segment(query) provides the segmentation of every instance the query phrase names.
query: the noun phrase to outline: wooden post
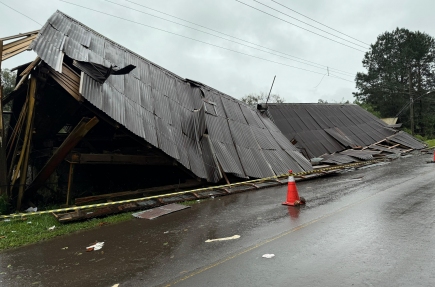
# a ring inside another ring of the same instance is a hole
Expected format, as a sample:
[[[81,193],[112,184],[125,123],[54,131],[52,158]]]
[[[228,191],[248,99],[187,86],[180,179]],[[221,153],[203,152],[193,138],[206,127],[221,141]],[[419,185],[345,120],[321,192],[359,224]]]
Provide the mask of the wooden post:
[[[30,147],[31,139],[33,132],[33,123],[35,102],[35,98],[37,81],[35,77],[31,77],[28,95],[29,110],[28,108],[25,135],[23,145],[18,163],[14,174],[12,179],[11,186],[12,189],[20,171],[19,190],[17,204],[17,210],[19,211],[21,207],[21,202],[24,192],[24,186],[26,182],[28,166],[28,161],[30,154]]]
[[[69,175],[68,184],[67,195],[66,202],[66,206],[69,206],[70,201],[70,197],[72,186],[73,180],[74,164],[72,163],[70,163]]]
[[[3,87],[1,83],[1,72],[0,74],[0,196],[4,194],[7,194],[8,186],[7,174],[8,174],[7,168],[6,151],[6,147],[7,143],[5,137],[4,125],[3,120],[3,107],[2,103],[3,97]],[[3,41],[0,40],[0,51],[3,51]],[[0,72],[1,70],[1,64],[2,60],[0,57]],[[1,58],[1,53],[0,56]]]

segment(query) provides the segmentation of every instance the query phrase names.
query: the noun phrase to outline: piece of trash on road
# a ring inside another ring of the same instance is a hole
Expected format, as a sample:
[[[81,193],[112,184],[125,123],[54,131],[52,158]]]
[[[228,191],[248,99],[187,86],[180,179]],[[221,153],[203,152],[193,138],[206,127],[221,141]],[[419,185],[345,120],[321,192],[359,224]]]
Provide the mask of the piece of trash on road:
[[[148,219],[152,219],[175,212],[185,209],[190,208],[190,206],[189,206],[178,204],[172,203],[174,204],[170,204],[158,207],[143,211],[135,213],[131,215],[137,218]]]
[[[265,254],[261,256],[264,258],[265,258],[269,259],[274,257],[276,255],[274,254]]]
[[[208,242],[207,243],[209,242],[220,241],[232,240],[241,238],[240,237],[240,235],[234,235],[234,236],[222,238],[214,239],[208,239],[204,242]]]
[[[115,284],[111,287],[119,287],[119,283]]]
[[[64,247],[60,249],[64,250],[67,250],[69,248],[67,247]]]
[[[87,252],[100,250],[104,246],[104,242],[96,242],[96,243],[92,245],[87,247],[86,250]]]
[[[55,229],[55,225],[54,225],[50,227],[47,229],[50,231]]]
[[[24,211],[26,212],[36,212],[37,211],[37,207],[29,207],[29,208]]]

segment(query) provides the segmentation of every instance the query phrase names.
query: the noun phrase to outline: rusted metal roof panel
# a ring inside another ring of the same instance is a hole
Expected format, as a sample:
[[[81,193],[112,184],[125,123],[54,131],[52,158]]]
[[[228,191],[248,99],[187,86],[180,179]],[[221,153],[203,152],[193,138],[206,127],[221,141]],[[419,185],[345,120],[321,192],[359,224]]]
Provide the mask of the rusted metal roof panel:
[[[102,84],[95,82],[90,76],[83,74],[81,88],[83,97],[103,112],[148,143],[158,148],[193,172],[196,176],[215,182],[222,177],[217,162],[221,164],[223,171],[241,177],[266,177],[288,169],[299,169],[312,170],[311,165],[284,136],[268,117],[233,98],[203,84],[182,78],[119,45],[66,15],[58,11],[49,20],[31,46],[49,66],[56,67],[62,59],[62,51],[73,60],[88,61],[109,67],[115,65],[121,68],[132,63],[136,68],[127,75],[112,75]]]

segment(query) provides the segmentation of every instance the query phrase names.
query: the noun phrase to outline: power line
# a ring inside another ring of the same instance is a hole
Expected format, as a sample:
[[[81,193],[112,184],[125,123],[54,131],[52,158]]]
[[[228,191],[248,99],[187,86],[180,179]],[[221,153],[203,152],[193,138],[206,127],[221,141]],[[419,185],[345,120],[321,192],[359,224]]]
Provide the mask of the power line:
[[[275,18],[285,22],[289,24],[297,27],[306,31],[314,34],[324,38],[342,45],[361,52],[365,53],[365,51],[361,50],[343,43],[327,37],[325,36],[310,30],[302,27],[278,17],[262,10],[245,3],[238,0],[234,0],[236,1],[251,8],[260,12],[268,15]]]
[[[35,20],[24,14],[13,8],[6,4],[1,1],[0,2],[0,3],[9,8],[12,10],[13,10],[18,13],[34,22],[40,25],[41,26],[43,25],[41,24]]]
[[[305,71],[318,74],[324,74],[322,73],[302,68],[271,60],[256,56],[241,52],[213,44],[186,36],[175,33],[159,28],[124,18],[97,10],[83,6],[73,3],[68,2],[63,0],[59,0],[59,1],[72,5],[102,14],[123,20],[150,28],[154,29],[170,34],[174,35],[191,40],[205,44],[225,50],[240,54],[254,58],[273,63]],[[349,82],[355,82],[333,75],[329,77],[340,79]]]
[[[154,11],[186,22],[200,27],[238,40],[281,54],[291,57],[292,58],[285,57],[263,50],[241,43],[237,42],[199,30],[195,28],[178,23],[140,10],[110,1],[111,0],[104,0],[106,1],[119,6],[138,12],[179,25],[203,33],[222,39],[248,47],[254,49],[277,56],[289,59],[293,61],[301,63],[310,66],[318,68],[324,69],[328,67],[333,70],[340,74],[345,75],[349,75],[353,77],[356,74],[351,73],[324,65],[293,56],[276,50],[271,49],[267,47],[259,45],[237,37],[223,33],[221,32],[204,26],[172,15],[165,13],[137,3],[132,1],[126,0],[126,1],[134,4]]]
[[[325,33],[333,36],[357,46],[358,46],[362,48],[367,49],[367,47],[353,42],[341,37],[334,34],[326,31],[315,26],[300,20],[283,12],[276,9],[272,7],[260,2],[256,0],[252,0],[255,2],[277,12],[286,16],[302,23],[311,27],[319,30]]]
[[[200,30],[183,24],[166,19],[152,14],[147,13],[143,11],[139,10],[113,2],[109,0],[103,0],[105,1],[125,8],[151,16],[166,21],[197,31],[208,35],[234,43],[250,48],[266,53],[283,58],[287,59],[304,64],[310,66],[320,69],[324,69],[324,67],[319,67],[318,64],[315,65],[292,59],[292,58],[281,55],[267,51],[254,47],[238,42],[219,36]],[[336,72],[345,76],[350,76],[346,73],[340,72]],[[353,76],[355,75],[350,75]]]
[[[315,20],[301,13],[297,12],[297,11],[286,6],[276,1],[272,0],[271,1],[277,4],[302,16],[323,26],[324,26],[336,32],[346,36],[352,39],[367,45],[371,45],[367,43],[366,43],[355,38],[339,31],[331,27],[321,23],[321,22]]]

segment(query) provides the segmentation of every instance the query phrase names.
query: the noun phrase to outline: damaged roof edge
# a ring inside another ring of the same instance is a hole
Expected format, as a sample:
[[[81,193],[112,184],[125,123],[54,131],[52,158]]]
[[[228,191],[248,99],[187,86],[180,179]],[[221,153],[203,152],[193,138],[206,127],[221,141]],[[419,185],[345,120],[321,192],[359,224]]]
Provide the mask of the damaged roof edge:
[[[263,116],[241,101],[198,82],[182,78],[142,57],[96,32],[72,18],[59,11],[51,16],[32,44],[32,48],[49,65],[54,69],[63,59],[63,54],[74,60],[122,67],[131,64],[138,67],[126,75],[112,75],[103,83],[98,83],[84,72],[81,82],[81,94],[87,101],[133,133],[159,149],[179,162],[199,177],[214,183],[222,177],[217,162],[221,163],[225,173],[232,173],[238,176],[255,178],[271,176],[284,173],[291,169],[295,171],[311,170],[312,166],[298,151],[279,131],[269,118]],[[266,140],[254,137],[254,129],[269,130],[271,136]]]

